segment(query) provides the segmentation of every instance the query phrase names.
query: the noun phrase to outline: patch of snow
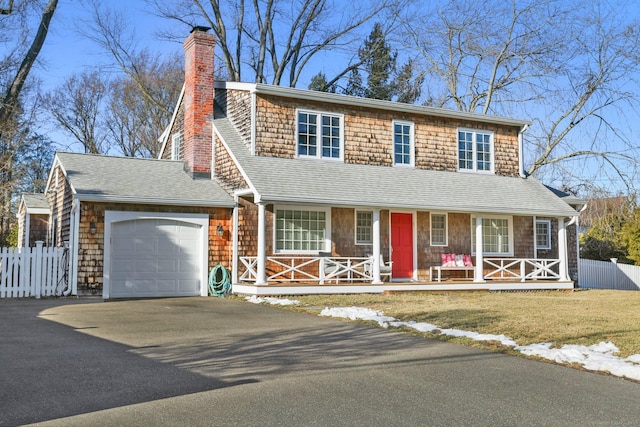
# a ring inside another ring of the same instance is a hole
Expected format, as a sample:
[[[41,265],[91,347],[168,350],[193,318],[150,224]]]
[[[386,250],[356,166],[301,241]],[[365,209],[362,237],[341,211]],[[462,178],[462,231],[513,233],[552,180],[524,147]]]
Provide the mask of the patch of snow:
[[[256,304],[267,303],[273,305],[298,305],[300,302],[297,300],[293,300],[277,298],[269,297],[258,297],[252,294],[252,296],[244,298],[249,302]]]
[[[325,308],[321,311],[320,316],[347,318],[351,320],[367,320],[376,321],[381,327],[388,328],[388,322],[396,320],[393,317],[385,316],[382,312],[367,308],[355,307],[336,307],[332,308]]]
[[[319,315],[329,317],[346,318],[352,320],[361,320],[374,321],[384,328],[393,327],[409,327],[421,332],[430,332],[459,337],[465,337],[479,341],[497,341],[506,346],[511,347],[525,355],[535,356],[561,363],[573,363],[582,365],[587,370],[607,372],[613,375],[640,381],[640,354],[632,355],[624,359],[614,355],[620,351],[612,342],[603,342],[589,346],[575,345],[565,345],[559,348],[552,348],[553,343],[542,343],[523,346],[517,345],[516,341],[505,335],[484,334],[456,329],[441,328],[433,324],[411,321],[406,322],[398,321],[393,317],[385,316],[383,312],[361,307],[335,307],[323,309]],[[251,302],[258,303],[266,302],[270,304],[289,305],[298,304],[298,301],[274,298],[258,298],[253,296],[246,299]]]

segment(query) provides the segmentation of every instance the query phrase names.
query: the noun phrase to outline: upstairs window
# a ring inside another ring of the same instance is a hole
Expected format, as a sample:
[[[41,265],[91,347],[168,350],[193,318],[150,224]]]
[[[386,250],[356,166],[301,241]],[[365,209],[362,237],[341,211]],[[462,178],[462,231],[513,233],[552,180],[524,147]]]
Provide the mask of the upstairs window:
[[[182,134],[180,133],[176,133],[172,135],[171,156],[171,160],[180,160],[180,155],[182,143]]]
[[[539,249],[551,249],[551,224],[549,220],[536,220],[536,247]]]
[[[410,122],[393,121],[394,136],[393,134],[394,142],[394,165],[414,165],[414,159],[413,153],[414,147],[414,124]]]
[[[494,172],[493,134],[492,132],[472,130],[464,130],[462,129],[458,131],[458,168],[462,171],[485,172]]]
[[[326,158],[331,159],[343,159],[343,144],[342,115],[299,110],[298,115],[297,142],[298,146],[297,151],[298,157]]]

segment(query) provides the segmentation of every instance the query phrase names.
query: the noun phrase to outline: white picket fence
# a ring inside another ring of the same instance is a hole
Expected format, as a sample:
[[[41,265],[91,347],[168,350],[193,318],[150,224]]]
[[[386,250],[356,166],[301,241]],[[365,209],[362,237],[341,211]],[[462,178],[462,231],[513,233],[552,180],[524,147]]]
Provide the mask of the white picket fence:
[[[580,288],[599,289],[630,290],[640,290],[640,266],[621,264],[616,262],[589,260],[581,258],[578,282]]]
[[[68,268],[68,249],[55,247],[43,247],[42,242],[37,242],[37,246],[33,248],[0,248],[0,298],[18,298],[67,295],[69,291]]]

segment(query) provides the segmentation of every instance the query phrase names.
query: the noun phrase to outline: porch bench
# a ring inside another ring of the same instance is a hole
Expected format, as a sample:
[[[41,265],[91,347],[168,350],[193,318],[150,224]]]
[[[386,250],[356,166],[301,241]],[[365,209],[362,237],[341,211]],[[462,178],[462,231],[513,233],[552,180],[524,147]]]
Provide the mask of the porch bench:
[[[437,282],[442,282],[442,271],[465,271],[465,278],[469,280],[469,271],[473,272],[476,268],[473,266],[430,266],[430,281],[433,281],[434,271],[437,271]]]
[[[430,281],[434,281],[434,271],[437,272],[437,282],[442,282],[442,271],[465,271],[465,279],[469,279],[469,271],[473,272],[475,268],[472,263],[471,255],[467,254],[441,254],[442,260],[441,265],[437,266],[430,266]]]

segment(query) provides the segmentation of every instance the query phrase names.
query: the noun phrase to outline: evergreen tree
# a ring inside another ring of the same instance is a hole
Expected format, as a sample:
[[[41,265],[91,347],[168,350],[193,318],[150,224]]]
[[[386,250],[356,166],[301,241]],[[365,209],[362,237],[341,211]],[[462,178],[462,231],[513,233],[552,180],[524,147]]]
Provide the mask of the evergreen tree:
[[[393,51],[387,40],[382,24],[376,23],[367,39],[359,50],[358,55],[361,64],[361,69],[355,68],[351,73],[346,86],[342,93],[349,95],[384,100],[394,100],[405,103],[415,103],[421,94],[421,86],[424,80],[423,75],[414,76],[415,70],[414,62],[410,60],[398,70],[397,63],[397,52]],[[360,70],[366,74],[366,85],[364,82]]]
[[[309,90],[324,92],[335,93],[336,89],[335,85],[330,85],[327,80],[326,76],[323,72],[319,72],[319,73],[312,77],[311,81],[308,87]]]

